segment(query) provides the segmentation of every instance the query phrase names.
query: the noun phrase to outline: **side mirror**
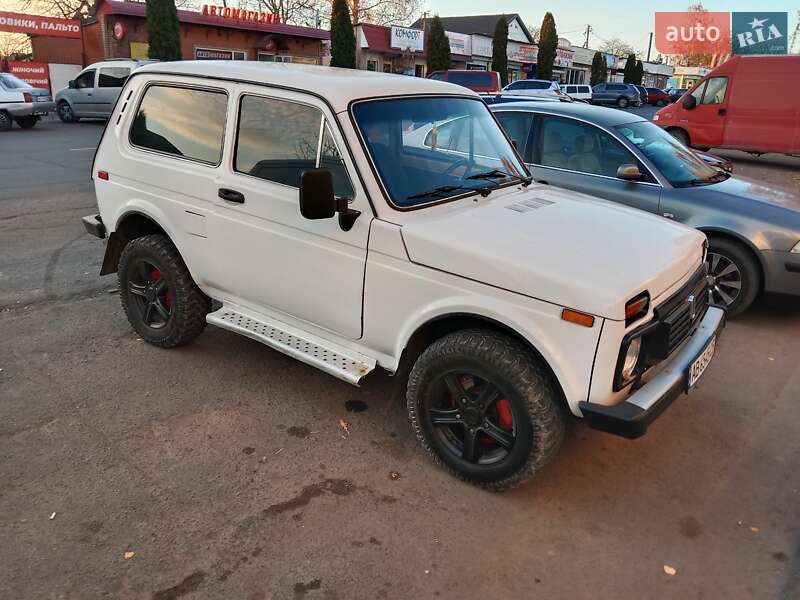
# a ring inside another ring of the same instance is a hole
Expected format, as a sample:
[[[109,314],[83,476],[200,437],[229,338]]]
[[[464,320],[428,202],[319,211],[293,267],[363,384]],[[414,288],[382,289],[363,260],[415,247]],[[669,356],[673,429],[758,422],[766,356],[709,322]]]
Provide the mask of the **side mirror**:
[[[303,217],[311,220],[328,219],[339,213],[339,224],[342,230],[349,231],[361,212],[350,208],[348,198],[337,198],[334,193],[333,178],[330,170],[321,168],[305,171],[301,174],[300,189],[300,212]]]
[[[618,179],[629,181],[639,181],[643,179],[643,175],[639,169],[637,165],[627,164],[625,165],[621,165],[618,169],[616,175]]]
[[[697,100],[696,100],[695,96],[689,94],[683,102],[683,105],[684,109],[690,110],[694,108],[697,104]]]
[[[68,83],[68,88],[71,89],[75,89],[76,87],[76,85],[75,80],[69,80]]]

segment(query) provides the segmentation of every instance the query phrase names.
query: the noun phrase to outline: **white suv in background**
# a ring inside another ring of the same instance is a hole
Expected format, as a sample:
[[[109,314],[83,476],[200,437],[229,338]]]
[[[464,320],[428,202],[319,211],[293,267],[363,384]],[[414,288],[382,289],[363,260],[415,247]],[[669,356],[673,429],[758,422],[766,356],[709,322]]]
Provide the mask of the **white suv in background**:
[[[592,89],[590,85],[584,84],[561,84],[560,87],[562,93],[574,99],[579,100],[591,101],[592,97]]]
[[[704,234],[662,218],[551,186],[534,184],[520,156],[478,95],[463,87],[439,81],[345,69],[267,63],[182,61],[147,66],[132,73],[100,141],[92,169],[100,215],[84,217],[85,229],[101,238],[109,234],[101,274],[117,272],[122,306],[134,330],[149,343],[166,349],[189,343],[210,324],[251,338],[356,386],[378,366],[390,372],[405,389],[409,420],[420,442],[438,464],[471,483],[494,489],[507,488],[535,474],[559,449],[569,412],[597,428],[635,438],[676,398],[693,388],[712,358],[725,311],[707,305]],[[418,128],[430,133],[430,143],[419,143]]]
[[[139,67],[156,61],[141,61],[126,59],[120,59],[95,63],[87,67],[73,80],[69,82],[68,87],[57,92],[55,97],[56,111],[60,119],[66,123],[75,122],[81,118],[108,118],[127,79],[132,72]]]
[[[521,79],[508,84],[501,90],[501,94],[506,95],[535,96],[539,95],[550,96],[561,96],[561,91],[558,82],[538,79]]]

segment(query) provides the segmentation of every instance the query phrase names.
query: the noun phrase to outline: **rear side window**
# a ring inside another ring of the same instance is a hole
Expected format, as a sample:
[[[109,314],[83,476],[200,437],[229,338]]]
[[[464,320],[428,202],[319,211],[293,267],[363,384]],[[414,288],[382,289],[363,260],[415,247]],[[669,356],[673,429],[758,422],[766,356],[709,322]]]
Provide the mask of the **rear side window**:
[[[576,86],[566,86],[566,93],[569,94],[573,94],[578,93],[577,90]]]
[[[130,143],[135,146],[212,165],[218,165],[221,160],[228,94],[222,91],[178,87],[162,85],[151,85],[146,89],[130,130]]]
[[[98,86],[101,88],[122,88],[130,73],[130,69],[125,67],[105,67],[100,69],[99,74]]]
[[[235,171],[299,189],[301,173],[319,167],[329,169],[333,174],[334,192],[338,197],[353,197],[354,193],[344,163],[322,113],[315,107],[289,101],[246,95],[241,99],[235,158]]]
[[[488,87],[492,85],[491,75],[487,72],[475,72],[473,73],[450,73],[448,77],[448,82],[467,87],[471,86],[482,87]]]
[[[624,91],[628,90],[628,86],[619,84],[612,84],[607,86],[607,89],[611,91]]]

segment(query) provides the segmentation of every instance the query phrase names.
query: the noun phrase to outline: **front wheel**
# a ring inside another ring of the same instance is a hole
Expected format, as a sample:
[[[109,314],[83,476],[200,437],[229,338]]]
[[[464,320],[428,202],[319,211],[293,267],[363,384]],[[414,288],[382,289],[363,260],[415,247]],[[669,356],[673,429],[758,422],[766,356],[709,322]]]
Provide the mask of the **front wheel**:
[[[120,295],[123,308],[131,325],[146,342],[165,348],[176,347],[190,342],[202,332],[206,325],[206,315],[210,310],[210,300],[196,285],[175,246],[168,238],[162,235],[147,235],[133,240],[125,246],[120,258],[118,272]]]
[[[729,317],[737,316],[749,308],[756,298],[760,289],[760,277],[757,263],[748,250],[738,243],[726,239],[710,238],[707,259],[709,272],[708,277],[709,290],[708,295],[710,303],[724,306]]]
[[[61,121],[65,123],[72,123],[77,122],[77,118],[75,116],[72,108],[67,101],[60,101],[57,106],[57,113]]]
[[[25,117],[21,117],[16,119],[16,123],[18,124],[20,128],[25,129],[30,129],[34,127],[38,121],[38,118],[34,116],[29,116]]]
[[[540,360],[514,338],[488,330],[475,329],[452,333],[437,340],[419,356],[409,376],[407,392],[407,406],[411,425],[421,444],[436,463],[463,480],[478,486],[498,491],[515,486],[536,474],[557,452],[564,435],[564,418],[555,384]]]

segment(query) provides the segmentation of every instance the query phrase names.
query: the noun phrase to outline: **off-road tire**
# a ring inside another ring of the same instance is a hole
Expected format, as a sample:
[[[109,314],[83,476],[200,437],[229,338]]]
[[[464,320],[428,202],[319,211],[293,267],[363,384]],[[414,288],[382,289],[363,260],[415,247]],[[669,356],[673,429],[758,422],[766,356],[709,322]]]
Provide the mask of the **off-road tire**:
[[[206,317],[211,307],[211,301],[196,285],[177,249],[168,237],[161,235],[147,235],[133,240],[126,245],[120,257],[118,275],[121,302],[126,315],[133,328],[145,341],[163,348],[177,347],[192,342],[206,327]],[[173,295],[172,310],[169,321],[161,329],[154,329],[145,324],[134,305],[129,285],[131,272],[142,259],[158,266]]]
[[[619,97],[621,98],[618,98],[616,103],[619,108],[623,109],[628,107],[629,103],[628,99],[624,97]]]
[[[540,359],[518,341],[509,336],[487,329],[471,329],[451,333],[435,341],[419,356],[410,373],[407,386],[407,407],[411,426],[422,446],[436,464],[460,479],[477,486],[494,491],[501,491],[516,486],[535,475],[557,452],[563,440],[565,425],[563,402],[551,375]],[[521,444],[520,449],[514,453],[520,459],[498,471],[480,473],[478,469],[459,468],[448,455],[437,452],[422,423],[421,408],[426,389],[439,371],[464,363],[480,365],[507,388],[515,390],[513,396],[507,398],[512,404],[517,403],[515,409],[528,417],[520,425],[514,445]]]
[[[749,308],[759,295],[761,288],[761,279],[760,270],[756,260],[748,250],[741,244],[725,238],[710,236],[708,252],[722,255],[736,265],[741,275],[741,289],[737,298],[727,309],[727,316],[731,318],[741,314]]]
[[[62,100],[57,104],[56,112],[60,120],[65,123],[75,123],[79,120],[75,116],[72,108],[67,101]]]
[[[12,129],[13,125],[12,119],[9,114],[5,111],[0,110],[0,131],[8,131]]]
[[[37,117],[31,116],[26,117],[21,117],[16,119],[16,122],[19,127],[23,129],[30,129],[34,127],[38,121]]]

